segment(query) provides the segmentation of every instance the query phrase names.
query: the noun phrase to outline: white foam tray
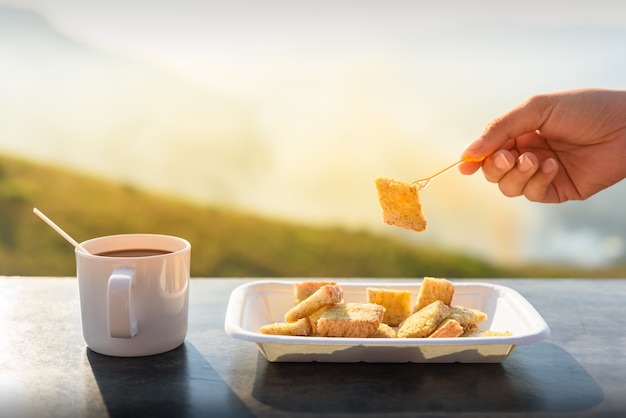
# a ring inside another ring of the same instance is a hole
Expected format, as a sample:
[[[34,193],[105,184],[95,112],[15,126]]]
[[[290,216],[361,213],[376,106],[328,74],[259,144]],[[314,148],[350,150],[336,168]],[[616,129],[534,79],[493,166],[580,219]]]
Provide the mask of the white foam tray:
[[[481,324],[480,328],[498,331],[509,331],[512,336],[448,338],[433,339],[421,338],[341,338],[282,336],[261,334],[258,328],[268,323],[284,321],[284,313],[294,305],[294,283],[307,280],[261,280],[240,285],[231,293],[225,319],[225,332],[234,338],[255,343],[263,355],[272,362],[384,362],[449,363],[453,362],[470,363],[498,363],[504,361],[517,345],[530,344],[547,338],[550,332],[547,324],[537,311],[518,292],[502,285],[472,282],[455,282],[455,294],[452,304],[479,309],[488,315],[489,320]],[[353,280],[336,281],[343,288],[345,302],[366,302],[366,287],[411,290],[413,305],[422,281],[357,281]]]

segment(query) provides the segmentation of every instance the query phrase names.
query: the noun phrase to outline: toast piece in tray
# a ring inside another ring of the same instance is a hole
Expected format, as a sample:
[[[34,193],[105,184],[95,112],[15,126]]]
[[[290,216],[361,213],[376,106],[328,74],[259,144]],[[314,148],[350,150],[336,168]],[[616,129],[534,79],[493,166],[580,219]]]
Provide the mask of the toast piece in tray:
[[[294,322],[302,318],[306,318],[326,306],[338,303],[343,299],[343,293],[341,287],[338,285],[325,285],[321,287],[308,297],[287,311],[284,318],[286,322]]]
[[[488,317],[486,313],[476,309],[453,305],[451,308],[451,312],[449,318],[454,319],[459,322],[462,327],[466,330],[474,326],[483,322],[487,321]]]
[[[463,333],[462,337],[499,337],[512,336],[513,334],[509,331],[503,331],[487,330],[476,327],[471,327]]]
[[[313,334],[310,322],[308,318],[302,318],[295,322],[279,322],[265,325],[260,328],[260,332],[264,334],[280,335],[299,336],[308,336]]]
[[[427,306],[412,314],[401,323],[397,332],[397,337],[402,338],[423,338],[427,337],[433,332],[434,332],[444,319],[450,315],[450,307],[440,300],[436,300]]]
[[[316,291],[323,286],[328,285],[334,285],[338,284],[334,281],[306,281],[294,283],[295,304],[299,303],[310,296]]]
[[[378,328],[375,333],[374,332],[373,338],[396,338],[396,330],[387,324],[381,322]]]
[[[451,338],[460,337],[465,331],[459,322],[450,318],[446,318],[427,338]]]
[[[444,278],[424,277],[424,278],[419,289],[416,302],[413,308],[413,312],[416,312],[435,301],[440,300],[450,307],[454,295],[455,285],[448,280]]]
[[[380,288],[369,287],[366,289],[367,297],[367,302],[382,305],[385,309],[383,323],[393,327],[397,326],[411,314],[411,292],[407,290],[400,290]]]
[[[317,332],[320,336],[329,337],[370,338],[376,333],[383,318],[385,309],[383,306],[371,303],[338,303],[324,308],[317,322]]]

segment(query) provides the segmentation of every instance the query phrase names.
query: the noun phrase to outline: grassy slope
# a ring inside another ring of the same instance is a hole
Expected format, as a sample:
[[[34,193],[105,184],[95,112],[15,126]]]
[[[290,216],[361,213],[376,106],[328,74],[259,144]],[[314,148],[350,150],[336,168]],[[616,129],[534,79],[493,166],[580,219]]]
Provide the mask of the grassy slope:
[[[516,271],[502,269],[465,255],[428,248],[417,248],[365,232],[349,231],[338,228],[319,228],[277,221],[226,209],[197,205],[143,192],[130,187],[84,176],[55,168],[0,156],[0,275],[75,275],[73,248],[32,213],[32,208],[36,206],[53,219],[78,241],[101,235],[138,232],[173,234],[184,237],[192,243],[192,277],[421,277],[425,276],[458,277],[539,276],[572,275],[572,272],[555,269]]]

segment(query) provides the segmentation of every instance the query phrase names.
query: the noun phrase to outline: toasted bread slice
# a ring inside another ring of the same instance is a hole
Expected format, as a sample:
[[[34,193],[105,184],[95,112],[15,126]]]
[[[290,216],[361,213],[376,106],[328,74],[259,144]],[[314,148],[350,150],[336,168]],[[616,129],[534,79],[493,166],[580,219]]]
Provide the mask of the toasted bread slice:
[[[310,335],[316,335],[318,334],[317,329],[317,322],[321,316],[321,315],[324,310],[323,308],[319,310],[318,310],[309,316],[308,318],[311,325],[311,330],[312,334]]]
[[[476,327],[471,327],[463,333],[462,337],[491,337],[489,336],[495,337],[512,336],[513,334],[509,331],[504,331],[486,330]]]
[[[374,332],[373,338],[396,338],[396,331],[392,327],[387,324],[384,323],[380,323],[378,328],[375,333]]]
[[[424,278],[419,290],[416,302],[413,308],[413,312],[416,312],[435,301],[440,300],[450,307],[454,295],[455,285],[446,279],[442,278],[424,277]]]
[[[375,334],[381,322],[384,315],[384,307],[380,305],[369,303],[339,303],[324,308],[317,322],[317,333],[322,336],[327,337],[370,338]]]
[[[428,336],[428,338],[453,338],[460,337],[464,333],[464,329],[459,322],[453,319],[447,318],[439,325],[435,331]]]
[[[399,290],[379,288],[368,288],[366,289],[367,295],[367,302],[382,305],[385,309],[384,317],[382,322],[393,327],[397,326],[411,314],[411,292],[407,290]]]
[[[417,186],[413,184],[388,178],[380,177],[375,180],[380,205],[382,209],[382,213],[383,221],[387,224],[396,226],[415,231],[420,232],[426,229],[427,222],[422,209]]]
[[[436,300],[436,301],[416,312],[411,315],[400,324],[397,334],[397,337],[402,338],[423,338],[429,336],[450,313],[450,307],[440,300]]]
[[[308,318],[303,318],[295,322],[279,322],[265,325],[260,328],[260,332],[264,334],[282,335],[297,336],[307,336],[312,335],[312,331],[310,322]]]
[[[299,303],[310,296],[321,287],[327,285],[334,285],[338,284],[334,281],[306,281],[302,282],[294,283],[295,304]]]
[[[296,305],[286,312],[285,317],[285,322],[294,322],[302,318],[308,317],[320,309],[333,304],[338,303],[342,300],[343,294],[341,287],[338,285],[324,285],[317,290],[307,298]]]
[[[454,305],[455,306],[451,306],[451,312],[448,318],[454,319],[460,323],[462,327],[466,329],[477,324],[487,321],[488,317],[487,314],[477,309],[463,307]]]

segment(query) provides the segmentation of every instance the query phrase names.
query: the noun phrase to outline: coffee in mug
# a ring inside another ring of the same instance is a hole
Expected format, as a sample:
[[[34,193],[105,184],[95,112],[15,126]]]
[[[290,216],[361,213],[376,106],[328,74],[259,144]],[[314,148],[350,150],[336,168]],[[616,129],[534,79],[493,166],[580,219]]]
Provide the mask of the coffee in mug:
[[[119,250],[107,251],[96,254],[97,256],[106,257],[143,257],[161,255],[170,253],[172,251],[153,249],[123,249]]]
[[[151,234],[126,234],[95,238],[81,243],[88,253],[76,249],[76,255],[83,336],[89,349],[105,355],[128,357],[153,355],[169,351],[181,345],[186,337],[188,322],[188,302],[190,271],[190,243],[184,239],[172,236]]]

